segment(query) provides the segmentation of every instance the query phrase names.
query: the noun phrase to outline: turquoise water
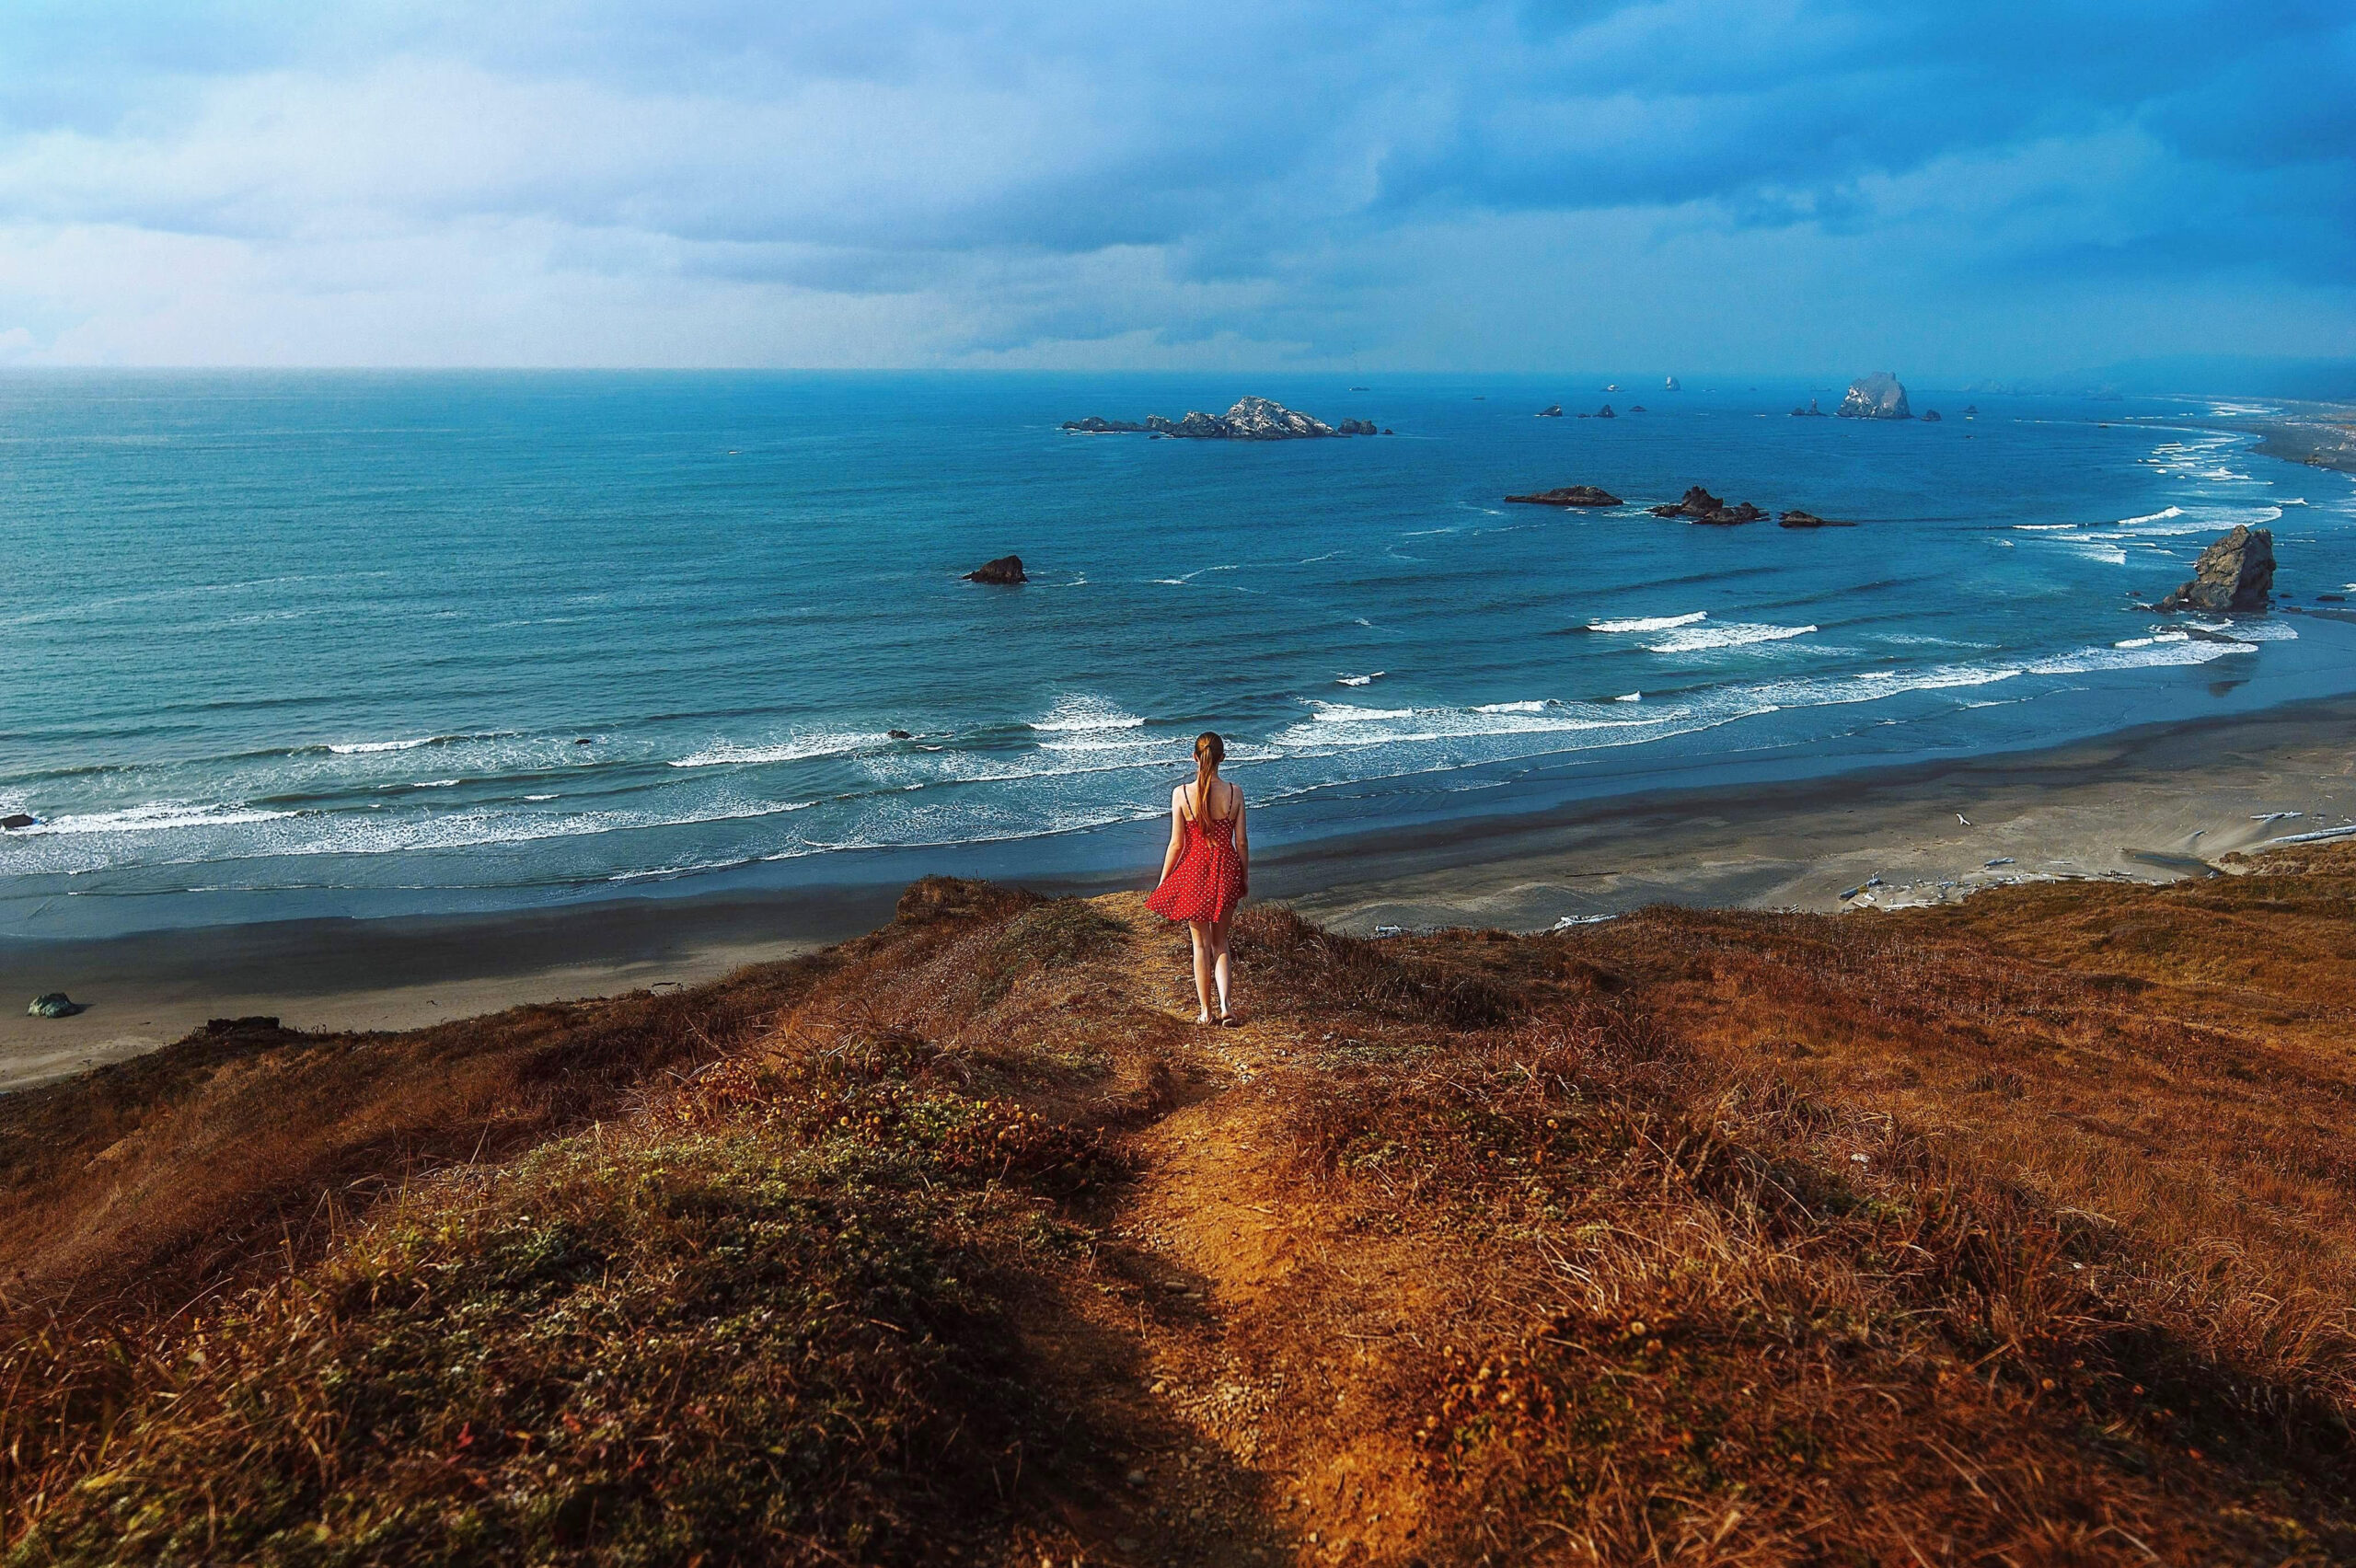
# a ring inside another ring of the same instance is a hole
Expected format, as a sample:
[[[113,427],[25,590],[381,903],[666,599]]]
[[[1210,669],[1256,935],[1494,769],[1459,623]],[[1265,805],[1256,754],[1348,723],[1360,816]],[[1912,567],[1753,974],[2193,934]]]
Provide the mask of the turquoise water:
[[[0,837],[0,935],[71,935],[229,919],[454,910],[964,869],[1150,872],[1165,801],[1197,730],[1224,731],[1264,847],[1696,781],[1784,777],[2057,741],[2133,724],[2356,689],[2356,628],[2316,614],[2200,621],[2135,611],[2235,521],[2275,529],[2284,594],[2302,606],[2356,580],[2356,503],[2349,478],[2256,457],[2201,399],[2092,403],[1910,389],[1941,424],[1796,420],[1785,409],[1838,387],[1548,380],[1246,376],[250,374],[26,375],[0,379],[0,546],[18,570],[0,626],[0,808],[40,820]],[[1244,392],[1392,427],[1395,436],[1258,445],[1066,435],[1063,419],[1222,409]],[[1699,481],[1728,499],[1862,521],[1854,531],[1692,528],[1638,512]],[[1505,492],[1575,482],[1602,484],[1633,504],[1578,514],[1501,504]],[[1016,550],[1033,584],[985,590],[958,573]],[[1615,421],[1530,418],[1611,401]]]

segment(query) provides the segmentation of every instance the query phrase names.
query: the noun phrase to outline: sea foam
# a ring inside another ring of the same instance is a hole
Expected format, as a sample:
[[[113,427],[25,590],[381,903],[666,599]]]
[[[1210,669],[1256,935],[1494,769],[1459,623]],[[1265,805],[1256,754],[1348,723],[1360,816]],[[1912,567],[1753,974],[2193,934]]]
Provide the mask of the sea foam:
[[[1762,624],[1731,623],[1677,631],[1660,642],[1645,644],[1648,651],[1662,654],[1678,654],[1715,651],[1791,640],[1819,631],[1815,624],[1795,627]]]
[[[1680,615],[1600,621],[1589,623],[1587,629],[1592,632],[1606,633],[1635,633],[1666,630],[1700,622],[1706,618],[1706,612],[1697,611]]]

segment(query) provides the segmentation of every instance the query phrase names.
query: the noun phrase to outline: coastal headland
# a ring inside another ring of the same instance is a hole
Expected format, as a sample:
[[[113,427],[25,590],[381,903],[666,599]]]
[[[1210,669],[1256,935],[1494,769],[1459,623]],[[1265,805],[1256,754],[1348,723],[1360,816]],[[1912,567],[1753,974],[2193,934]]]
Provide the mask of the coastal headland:
[[[1240,1026],[1194,1025],[1183,937],[1127,892],[1071,900],[942,878],[910,886],[873,935],[683,991],[528,1008],[397,1034],[303,1033],[246,1021],[0,1104],[0,1530],[23,1562],[476,1561],[1179,1564],[1908,1561],[1922,1541],[1950,1562],[2319,1564],[2356,1555],[2356,1366],[2349,926],[2356,843],[2323,841],[2167,887],[2084,882],[2000,887],[1960,905],[1864,917],[1664,907],[1532,937],[1466,930],[1366,941],[1261,905],[1239,920]]]

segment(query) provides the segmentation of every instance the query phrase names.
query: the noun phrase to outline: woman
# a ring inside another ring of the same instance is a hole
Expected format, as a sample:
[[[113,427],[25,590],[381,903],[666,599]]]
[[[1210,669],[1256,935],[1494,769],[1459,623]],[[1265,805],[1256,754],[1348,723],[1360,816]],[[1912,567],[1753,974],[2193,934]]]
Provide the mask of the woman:
[[[1219,1023],[1232,1027],[1240,1021],[1229,1009],[1230,974],[1228,940],[1232,913],[1248,890],[1248,842],[1242,790],[1218,777],[1225,748],[1218,734],[1205,732],[1194,744],[1197,771],[1193,783],[1177,786],[1172,796],[1172,831],[1159,883],[1147,906],[1168,919],[1188,921],[1192,931],[1195,979],[1200,1009],[1197,1024],[1213,1023],[1212,1000],[1216,990]]]

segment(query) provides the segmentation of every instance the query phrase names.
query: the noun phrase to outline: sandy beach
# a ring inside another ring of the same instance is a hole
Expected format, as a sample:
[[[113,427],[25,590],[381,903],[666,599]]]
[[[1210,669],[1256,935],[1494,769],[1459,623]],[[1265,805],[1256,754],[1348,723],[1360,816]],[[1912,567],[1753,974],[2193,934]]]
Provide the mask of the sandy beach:
[[[2028,879],[2097,877],[2158,882],[2234,870],[2217,862],[2290,836],[2356,825],[2356,701],[2337,700],[2206,723],[2157,726],[2055,749],[1887,770],[1805,784],[1658,796],[1638,802],[1614,802],[1554,822],[1502,824],[1489,832],[1402,847],[1380,867],[1336,860],[1327,885],[1293,898],[1302,914],[1351,931],[1470,924],[1524,929],[1664,902],[1692,905],[1884,910],[1962,899],[1977,889]]]
[[[890,918],[890,896],[874,894],[802,901],[790,912],[770,905],[695,900],[614,902],[580,909],[442,919],[320,920],[140,934],[103,941],[0,943],[0,971],[16,983],[0,1022],[0,1093],[64,1077],[179,1040],[214,1018],[273,1015],[287,1028],[337,1032],[402,1031],[512,1007],[702,983],[747,964],[791,957]],[[87,1010],[60,1020],[29,1017],[14,994],[64,990]],[[789,912],[802,921],[789,932],[779,927]]]
[[[2286,405],[2281,417],[2257,421],[2218,421],[2223,427],[2255,432],[2262,436],[2253,450],[2263,455],[2345,473],[2356,473],[2356,404],[2295,402]]]
[[[2356,698],[2208,722],[2155,727],[2056,749],[1863,773],[1800,784],[1669,792],[1595,802],[1563,812],[1288,849],[1264,843],[1255,891],[1355,933],[1469,925],[1535,929],[1658,903],[1871,912],[1964,897],[1976,889],[2027,878],[2101,877],[2158,882],[2207,873],[2234,852],[2356,824]],[[89,1009],[65,1020],[29,1018],[15,998],[0,1018],[0,1091],[47,1081],[171,1043],[217,1017],[275,1015],[289,1028],[337,1031],[405,1030],[517,1005],[697,983],[853,936],[888,921],[897,885],[721,899],[637,899],[515,915],[252,925],[86,940],[0,944],[0,966],[24,996],[63,989]],[[1041,892],[1102,892],[1104,884],[1055,884]]]

